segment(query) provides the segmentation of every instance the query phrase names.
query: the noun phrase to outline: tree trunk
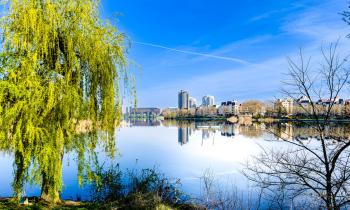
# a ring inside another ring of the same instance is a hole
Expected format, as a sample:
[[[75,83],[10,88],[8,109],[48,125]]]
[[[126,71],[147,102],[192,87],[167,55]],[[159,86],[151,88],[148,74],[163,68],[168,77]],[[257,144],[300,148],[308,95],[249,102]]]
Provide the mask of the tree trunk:
[[[60,193],[57,187],[56,188],[57,182],[56,184],[54,178],[49,176],[45,173],[42,173],[42,180],[41,195],[41,199],[49,203],[60,203],[61,201],[60,197]]]
[[[55,204],[61,202],[60,196],[60,192],[62,185],[62,164],[64,152],[63,144],[59,149],[58,154],[60,155],[55,154],[51,154],[52,155],[48,158],[50,159],[49,167],[44,169],[41,173],[42,177],[41,195],[41,199],[42,199],[47,202]]]
[[[19,202],[22,196],[22,191],[24,183],[25,173],[26,170],[24,160],[23,154],[17,151],[15,153],[15,163],[16,167],[15,172],[15,176],[14,181],[12,185],[14,193],[14,198],[16,202]]]

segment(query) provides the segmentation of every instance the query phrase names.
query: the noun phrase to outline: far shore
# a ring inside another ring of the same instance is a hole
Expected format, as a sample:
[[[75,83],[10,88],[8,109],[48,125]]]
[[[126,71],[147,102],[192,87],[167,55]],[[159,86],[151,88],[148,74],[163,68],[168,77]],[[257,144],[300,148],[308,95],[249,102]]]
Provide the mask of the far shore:
[[[312,118],[293,118],[283,117],[279,118],[265,117],[257,117],[259,118],[252,117],[250,122],[265,123],[286,123],[290,122],[295,123],[301,122],[300,123],[304,122],[307,123],[316,123],[317,121],[316,119]],[[209,117],[198,117],[193,116],[189,117],[184,117],[166,118],[163,119],[167,120],[188,121],[220,121],[224,122],[227,121],[233,123],[237,123],[239,122],[238,118],[234,116],[230,117],[217,116]],[[333,118],[326,121],[333,123],[350,123],[350,119],[341,119]],[[317,122],[323,122],[326,120],[321,118],[317,120],[319,121]]]

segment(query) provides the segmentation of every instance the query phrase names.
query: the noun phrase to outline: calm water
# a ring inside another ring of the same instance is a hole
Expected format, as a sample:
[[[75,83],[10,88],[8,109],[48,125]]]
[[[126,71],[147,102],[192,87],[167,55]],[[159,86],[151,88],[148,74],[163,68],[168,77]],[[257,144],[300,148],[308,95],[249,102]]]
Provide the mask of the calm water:
[[[266,126],[262,124],[250,125],[238,125],[216,122],[184,123],[165,121],[163,122],[141,122],[125,123],[116,133],[115,137],[117,152],[115,158],[111,158],[104,152],[101,145],[96,151],[99,163],[105,167],[118,163],[122,169],[147,168],[156,167],[168,177],[181,179],[182,187],[185,192],[194,196],[200,196],[200,178],[205,170],[210,169],[220,182],[224,183],[228,181],[243,190],[250,184],[240,172],[251,156],[259,154],[262,147],[273,147],[280,149],[289,146],[284,143],[265,141],[274,137],[266,131]],[[64,155],[63,174],[64,187],[62,194],[63,199],[74,199],[78,196],[88,200],[89,191],[78,184],[77,171],[77,157],[73,151]],[[1,167],[0,180],[0,197],[12,196],[11,185],[13,177],[13,154],[0,151],[0,163]],[[280,132],[286,139],[295,135],[308,135],[308,129],[296,128],[285,124],[276,126],[275,131]],[[28,184],[25,191],[26,196],[39,195],[40,191],[38,187]]]

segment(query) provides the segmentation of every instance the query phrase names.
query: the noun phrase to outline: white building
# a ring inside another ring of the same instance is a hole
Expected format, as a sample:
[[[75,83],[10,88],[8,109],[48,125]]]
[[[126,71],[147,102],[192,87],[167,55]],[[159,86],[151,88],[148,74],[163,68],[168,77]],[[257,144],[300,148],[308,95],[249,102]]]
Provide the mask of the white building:
[[[324,106],[332,104],[342,104],[346,103],[343,101],[345,100],[338,97],[331,99],[321,99],[316,102],[316,104],[322,105]]]
[[[228,101],[226,102],[222,102],[220,107],[218,109],[218,113],[221,115],[238,115],[239,111],[239,106],[240,106],[237,101]]]
[[[191,97],[189,97],[189,108],[196,108],[197,106],[197,100],[195,98]]]
[[[207,95],[203,97],[202,100],[202,106],[214,106],[215,102],[214,96]]]
[[[299,99],[297,99],[295,104],[300,107],[301,106],[304,108],[308,108],[311,103],[311,101],[308,97],[304,96],[300,97]]]
[[[287,114],[291,114],[293,113],[294,101],[295,100],[291,99],[287,98],[289,99],[278,99],[275,103],[275,108],[276,110],[279,106],[280,107],[284,108],[287,113]]]

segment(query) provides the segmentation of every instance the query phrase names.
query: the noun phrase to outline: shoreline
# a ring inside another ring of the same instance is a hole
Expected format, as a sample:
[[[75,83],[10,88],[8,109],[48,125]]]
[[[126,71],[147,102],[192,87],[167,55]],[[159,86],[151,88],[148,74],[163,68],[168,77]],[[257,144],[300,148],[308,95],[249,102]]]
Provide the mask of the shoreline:
[[[310,118],[303,118],[299,119],[293,118],[271,118],[265,117],[267,118],[252,118],[252,122],[263,123],[286,123],[290,122],[295,123],[301,123],[305,122],[316,123],[317,121],[317,120]],[[222,121],[234,123],[239,123],[230,121],[231,116],[227,118],[225,117],[177,117],[175,118],[164,118],[164,120],[188,121],[203,122],[209,121],[207,122],[216,121]],[[350,119],[329,119],[328,122],[333,123],[350,123]],[[324,122],[326,120],[324,119],[319,119],[318,121],[320,122]]]
[[[187,203],[182,203],[170,205],[165,202],[160,202],[157,204],[147,205],[140,203],[129,203],[125,201],[124,202],[119,200],[100,203],[87,201],[62,200],[60,203],[54,204],[50,204],[46,202],[39,200],[27,202],[24,202],[20,204],[14,202],[11,197],[0,197],[0,209],[6,209],[29,210],[43,209],[52,210],[58,210],[62,209],[69,210],[75,210],[79,209],[84,210],[107,209],[124,209],[128,208],[133,209],[150,209],[163,210],[182,209],[182,208],[190,210],[204,210],[205,208],[199,205]]]

